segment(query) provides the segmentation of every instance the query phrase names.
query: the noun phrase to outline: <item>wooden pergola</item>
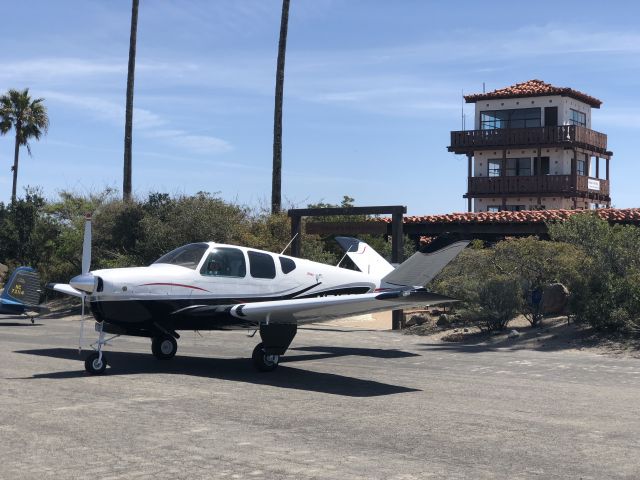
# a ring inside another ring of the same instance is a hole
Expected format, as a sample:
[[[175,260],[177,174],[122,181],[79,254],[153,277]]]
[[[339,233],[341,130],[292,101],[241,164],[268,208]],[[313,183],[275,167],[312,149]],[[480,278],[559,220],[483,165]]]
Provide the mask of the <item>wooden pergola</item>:
[[[293,239],[291,250],[291,256],[299,257],[301,253],[302,217],[341,216],[364,215],[391,215],[392,263],[401,263],[403,253],[403,217],[407,210],[406,206],[397,206],[342,207],[324,208],[290,209],[287,214],[291,219],[291,235]],[[338,225],[334,222],[326,224],[315,222],[307,225],[307,233],[318,234],[350,234],[354,235],[361,234],[388,234],[388,224],[384,222],[369,222],[351,222]],[[392,329],[397,330],[402,329],[403,319],[403,310],[393,310],[392,315]],[[339,227],[339,232],[335,229]]]

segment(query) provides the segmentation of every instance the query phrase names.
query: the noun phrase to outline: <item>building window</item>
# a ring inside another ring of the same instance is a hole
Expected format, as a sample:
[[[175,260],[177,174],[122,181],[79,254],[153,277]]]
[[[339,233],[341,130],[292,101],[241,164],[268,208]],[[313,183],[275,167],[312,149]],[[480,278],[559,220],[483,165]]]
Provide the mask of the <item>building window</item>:
[[[480,112],[480,122],[482,130],[486,130],[510,128],[528,128],[541,126],[541,108],[527,108],[525,109],[514,109],[487,111]]]
[[[525,210],[525,205],[506,205],[502,210],[514,212],[521,211]]]
[[[501,160],[499,159],[490,159],[488,162],[488,176],[491,177],[497,177],[501,176]]]
[[[508,158],[506,168],[506,176],[531,176],[531,158]]]
[[[500,206],[498,205],[488,205],[487,208],[487,212],[499,212],[500,210]]]
[[[586,114],[582,112],[572,109],[570,109],[570,114],[569,123],[572,125],[576,125],[586,127]]]
[[[534,175],[548,175],[550,172],[550,161],[549,157],[541,157],[540,160],[540,169],[538,169],[538,160],[534,158]]]
[[[585,176],[586,172],[586,163],[584,159],[577,159],[576,163],[577,173],[577,174],[581,176]]]

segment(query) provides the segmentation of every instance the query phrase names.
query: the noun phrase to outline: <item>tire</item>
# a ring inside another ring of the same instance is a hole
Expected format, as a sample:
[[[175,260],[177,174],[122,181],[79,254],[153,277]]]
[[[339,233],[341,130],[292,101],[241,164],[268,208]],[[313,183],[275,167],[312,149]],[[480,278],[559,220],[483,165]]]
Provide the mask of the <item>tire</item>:
[[[259,343],[254,349],[252,354],[252,358],[253,364],[256,369],[261,372],[268,372],[272,371],[276,369],[279,363],[280,355],[267,355],[264,350],[264,346],[263,343]]]
[[[85,368],[88,373],[92,375],[99,375],[104,373],[107,366],[107,362],[104,353],[100,362],[98,362],[99,355],[96,351],[88,356],[85,360]]]
[[[158,359],[163,360],[168,360],[174,357],[177,351],[177,342],[174,337],[167,335],[161,335],[152,339],[152,352],[154,356]]]

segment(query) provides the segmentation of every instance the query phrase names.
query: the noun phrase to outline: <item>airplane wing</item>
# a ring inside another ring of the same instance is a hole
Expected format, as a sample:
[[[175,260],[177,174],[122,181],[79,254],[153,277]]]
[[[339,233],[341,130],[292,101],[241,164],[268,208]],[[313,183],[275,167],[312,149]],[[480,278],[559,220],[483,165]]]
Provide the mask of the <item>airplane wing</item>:
[[[67,284],[55,283],[47,284],[47,288],[69,295],[77,297],[82,297],[83,293]]]
[[[395,290],[371,293],[299,299],[267,301],[239,304],[227,307],[230,314],[235,317],[250,322],[259,322],[267,320],[271,323],[303,323],[336,319],[350,316],[410,307],[454,303],[458,300],[421,289],[412,290]],[[220,306],[199,306],[195,305],[179,310],[173,313],[189,316],[207,316],[220,312]]]

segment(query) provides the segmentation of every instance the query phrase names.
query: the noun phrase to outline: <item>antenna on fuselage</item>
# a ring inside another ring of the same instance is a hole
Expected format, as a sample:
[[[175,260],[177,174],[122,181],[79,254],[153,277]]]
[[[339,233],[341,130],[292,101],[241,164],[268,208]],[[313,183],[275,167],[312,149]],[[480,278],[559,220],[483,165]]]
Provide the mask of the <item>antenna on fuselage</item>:
[[[290,241],[285,247],[280,254],[281,255],[283,255],[285,251],[286,251],[296,238],[299,234],[299,232],[297,232]]]

